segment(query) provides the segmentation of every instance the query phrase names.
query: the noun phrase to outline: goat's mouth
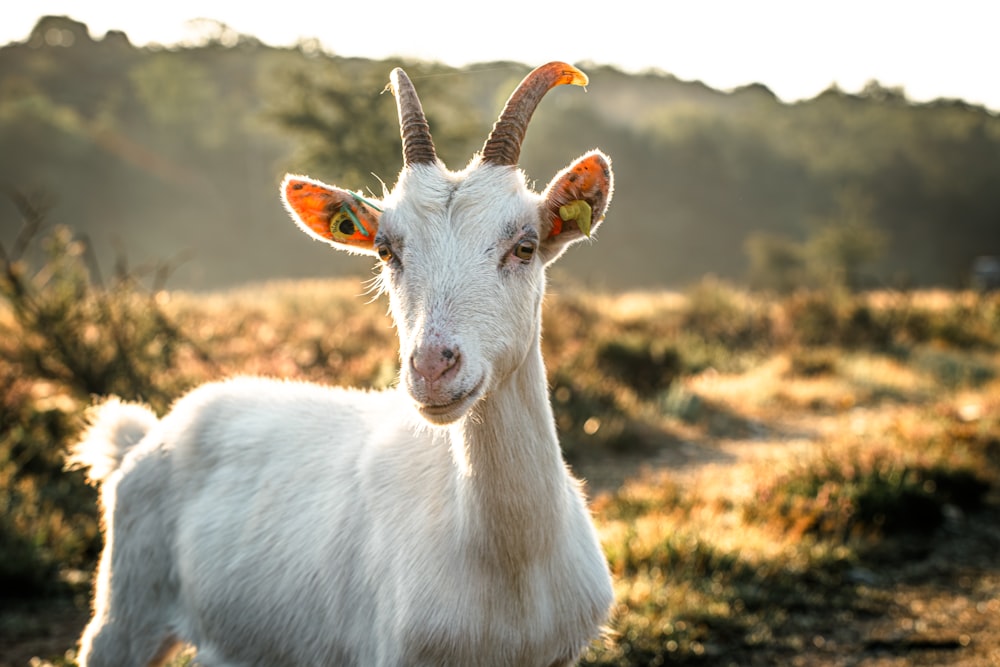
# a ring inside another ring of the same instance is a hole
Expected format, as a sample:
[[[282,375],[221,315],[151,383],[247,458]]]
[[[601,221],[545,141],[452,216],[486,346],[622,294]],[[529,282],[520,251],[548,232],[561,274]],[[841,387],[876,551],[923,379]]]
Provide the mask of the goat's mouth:
[[[482,397],[485,381],[482,379],[469,390],[458,395],[448,402],[430,404],[417,401],[417,409],[423,417],[432,423],[442,425],[452,423],[464,415],[472,405]]]

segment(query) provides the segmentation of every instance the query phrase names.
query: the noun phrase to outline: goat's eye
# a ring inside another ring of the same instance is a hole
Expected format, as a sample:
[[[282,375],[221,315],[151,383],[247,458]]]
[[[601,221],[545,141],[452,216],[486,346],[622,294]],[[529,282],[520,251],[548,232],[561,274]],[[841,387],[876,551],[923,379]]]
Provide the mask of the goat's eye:
[[[391,261],[393,257],[392,251],[388,245],[382,244],[377,247],[377,252],[379,257],[382,262],[387,263]]]
[[[513,253],[515,257],[526,262],[531,260],[533,257],[537,246],[536,242],[528,240],[522,240],[514,248]]]

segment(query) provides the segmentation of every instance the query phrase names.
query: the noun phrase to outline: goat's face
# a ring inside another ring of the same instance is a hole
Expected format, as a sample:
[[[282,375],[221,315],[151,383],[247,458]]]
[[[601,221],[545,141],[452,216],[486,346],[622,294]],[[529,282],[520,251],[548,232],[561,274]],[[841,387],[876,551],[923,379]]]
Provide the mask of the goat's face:
[[[571,243],[588,236],[601,222],[613,189],[609,160],[597,150],[585,155],[558,174],[541,196],[528,189],[523,173],[513,164],[490,158],[490,142],[463,172],[449,172],[432,152],[427,160],[406,152],[407,138],[404,130],[405,166],[394,189],[379,202],[301,176],[287,176],[281,188],[285,204],[300,227],[313,236],[343,249],[375,255],[381,260],[381,284],[388,293],[400,340],[401,380],[424,418],[435,424],[448,424],[464,416],[478,400],[508,378],[538,344],[545,269]]]

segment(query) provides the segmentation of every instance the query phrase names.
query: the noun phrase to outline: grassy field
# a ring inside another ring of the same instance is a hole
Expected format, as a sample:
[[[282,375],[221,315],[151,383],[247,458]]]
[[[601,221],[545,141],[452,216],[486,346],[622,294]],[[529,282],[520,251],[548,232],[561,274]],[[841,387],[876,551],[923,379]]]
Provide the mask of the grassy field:
[[[1000,665],[1000,297],[960,293],[885,293],[857,295],[810,291],[783,297],[751,294],[708,280],[683,293],[591,294],[554,287],[545,307],[544,347],[558,426],[567,460],[587,481],[599,530],[616,579],[617,603],[607,637],[588,650],[583,665]],[[77,474],[61,471],[60,452],[78,430],[90,395],[111,392],[148,401],[161,413],[185,388],[232,373],[255,373],[366,387],[387,387],[396,380],[396,342],[382,298],[369,303],[360,280],[259,285],[219,294],[151,293],[124,279],[99,290],[87,287],[68,238],[61,240],[47,269],[33,273],[9,264],[0,319],[0,486],[0,665],[72,665],[72,644],[86,619],[91,571],[100,546],[94,493]]]

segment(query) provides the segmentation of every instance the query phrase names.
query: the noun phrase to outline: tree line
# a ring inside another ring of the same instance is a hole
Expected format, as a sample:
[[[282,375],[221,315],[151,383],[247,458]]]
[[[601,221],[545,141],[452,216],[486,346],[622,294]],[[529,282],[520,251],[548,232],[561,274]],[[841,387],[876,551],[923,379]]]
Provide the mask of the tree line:
[[[333,257],[317,244],[305,244],[280,207],[276,187],[286,170],[378,194],[394,181],[401,163],[394,104],[383,91],[391,67],[404,65],[419,90],[440,155],[453,170],[461,168],[484,140],[506,97],[530,67],[513,62],[483,63],[457,69],[427,62],[373,61],[324,53],[308,42],[276,49],[218,24],[208,25],[203,42],[182,48],[135,47],[121,31],[94,39],[85,25],[65,17],[44,17],[25,42],[0,47],[0,186],[45,208],[51,221],[67,225],[92,242],[98,263],[169,264],[173,287],[216,288],[250,280],[367,273],[369,262]],[[555,277],[604,289],[678,287],[709,274],[778,291],[830,283],[857,289],[878,286],[964,286],[975,257],[1000,251],[1000,118],[989,110],[954,99],[915,104],[901,91],[872,82],[856,94],[832,88],[810,100],[786,105],[760,84],[725,92],[659,72],[628,74],[601,64],[579,63],[592,79],[586,93],[568,89],[550,92],[531,124],[522,155],[523,170],[541,188],[561,165],[595,145],[613,156],[616,193],[599,243],[573,254]],[[0,242],[12,244],[21,223],[16,206],[0,200]]]

